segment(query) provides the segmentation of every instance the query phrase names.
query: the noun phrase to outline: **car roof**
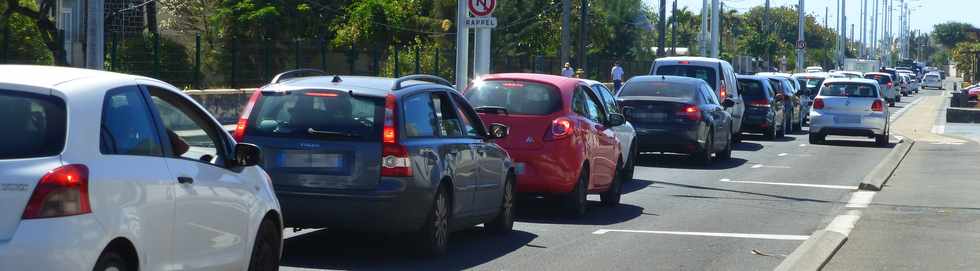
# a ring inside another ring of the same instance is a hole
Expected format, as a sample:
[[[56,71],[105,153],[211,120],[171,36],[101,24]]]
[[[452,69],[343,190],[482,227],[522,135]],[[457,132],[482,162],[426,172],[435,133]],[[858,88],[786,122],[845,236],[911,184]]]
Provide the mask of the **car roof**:
[[[656,62],[669,61],[689,61],[700,62],[719,63],[728,62],[721,59],[704,57],[682,56],[676,56],[674,57],[668,57],[660,58],[656,59]]]
[[[842,83],[864,83],[877,85],[879,83],[875,80],[860,78],[829,78],[823,82],[823,84]]]
[[[160,81],[152,78],[97,70],[54,66],[26,65],[0,65],[0,82],[8,84],[20,85],[51,89],[55,89],[60,85],[68,82],[85,79],[96,79],[113,81],[132,80],[139,79],[143,80]],[[85,89],[66,89],[61,91],[68,93]]]
[[[628,82],[639,81],[658,81],[690,85],[694,85],[707,84],[707,82],[701,79],[689,77],[681,76],[654,75],[653,75],[645,75],[641,76],[635,76],[631,78]]]
[[[736,75],[736,79],[743,79],[760,81],[764,81],[768,82],[768,78],[767,76],[753,75]]]
[[[399,79],[395,78],[362,76],[347,76],[337,75],[335,76],[320,76],[300,77],[286,80],[278,83],[265,86],[261,89],[273,91],[280,90],[315,89],[331,89],[348,91],[364,95],[375,96],[384,96],[392,92],[394,83]],[[451,89],[451,87],[429,82],[411,80],[406,82],[401,89],[406,89],[412,86],[420,85],[435,86]],[[334,78],[340,78],[339,82],[334,82]]]
[[[601,82],[595,80],[587,79],[578,79],[581,81],[591,86],[591,85],[602,84]]]
[[[778,76],[782,77],[791,78],[792,76],[792,75],[788,73],[774,72],[759,72],[754,75],[767,76]]]
[[[484,76],[478,79],[487,80],[518,80],[531,81],[551,84],[563,90],[569,90],[583,82],[581,79],[546,74],[526,73],[502,73],[498,74],[492,74]]]
[[[806,73],[797,73],[792,75],[794,78],[799,77],[809,77],[826,78],[830,75],[829,74],[825,72],[810,72]]]

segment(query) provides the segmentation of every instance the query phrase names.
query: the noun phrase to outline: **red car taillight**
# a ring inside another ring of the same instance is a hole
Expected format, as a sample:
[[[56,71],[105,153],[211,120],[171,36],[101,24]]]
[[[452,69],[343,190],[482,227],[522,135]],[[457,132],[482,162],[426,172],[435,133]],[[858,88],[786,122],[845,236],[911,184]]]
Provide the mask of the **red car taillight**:
[[[251,96],[248,102],[244,108],[237,123],[236,127],[233,134],[233,138],[238,142],[241,142],[244,138],[245,131],[248,121],[249,116],[255,104],[261,95],[261,90],[256,89]]]
[[[723,100],[727,98],[727,87],[723,84],[721,84],[720,89],[720,93],[719,91],[720,97],[719,95],[720,99],[718,100]]]
[[[43,176],[34,190],[22,215],[22,219],[32,219],[68,216],[91,213],[88,191],[88,167],[78,164],[63,166],[50,171]]]
[[[765,99],[761,99],[759,100],[754,100],[750,101],[750,106],[757,107],[769,107],[771,106],[769,101]]]
[[[813,101],[813,108],[816,109],[823,109],[824,107],[824,101],[820,98],[818,98]]]
[[[882,100],[878,99],[873,102],[871,106],[871,110],[877,112],[883,112],[883,104]]]
[[[397,134],[396,101],[394,95],[388,94],[385,101],[385,115],[384,124],[382,132],[382,153],[381,157],[382,161],[381,176],[392,177],[407,177],[413,175],[408,151],[406,147],[397,142]]]
[[[566,138],[572,135],[574,130],[574,123],[568,118],[561,117],[552,121],[551,125],[549,127],[544,140],[557,140],[561,139]]]
[[[701,113],[697,106],[693,105],[687,105],[683,107],[677,113],[678,116],[686,119],[692,121],[699,121],[703,118],[702,117]]]
[[[892,88],[893,87],[893,83],[892,82],[889,82],[888,84],[887,82],[887,86],[888,88]]]

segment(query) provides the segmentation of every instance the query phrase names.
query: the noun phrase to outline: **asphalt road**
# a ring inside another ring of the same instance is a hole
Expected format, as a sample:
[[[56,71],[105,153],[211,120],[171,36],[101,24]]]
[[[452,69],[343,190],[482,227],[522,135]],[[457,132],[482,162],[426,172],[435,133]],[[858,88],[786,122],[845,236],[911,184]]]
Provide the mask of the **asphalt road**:
[[[591,196],[590,210],[583,219],[564,219],[556,202],[543,199],[519,201],[518,218],[514,232],[505,236],[490,235],[478,227],[452,234],[449,255],[436,259],[417,257],[403,238],[374,234],[335,232],[324,230],[287,231],[282,270],[329,269],[383,270],[454,270],[465,269],[488,270],[772,270],[813,232],[826,226],[862,179],[895,144],[885,148],[875,147],[872,139],[829,136],[827,145],[809,145],[805,132],[789,135],[781,140],[767,141],[758,136],[750,136],[736,148],[731,160],[708,167],[698,166],[679,155],[644,154],[637,168],[634,180],[625,185],[621,206],[613,208],[599,207],[597,196]],[[890,111],[894,116],[918,98],[908,97]]]

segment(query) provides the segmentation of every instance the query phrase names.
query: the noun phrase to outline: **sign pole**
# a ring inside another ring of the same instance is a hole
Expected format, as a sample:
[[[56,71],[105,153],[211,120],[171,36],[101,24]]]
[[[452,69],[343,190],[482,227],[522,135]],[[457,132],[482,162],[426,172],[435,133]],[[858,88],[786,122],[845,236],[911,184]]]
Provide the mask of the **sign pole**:
[[[457,8],[457,18],[456,25],[457,29],[456,38],[456,81],[456,88],[458,92],[465,88],[468,82],[468,56],[469,48],[468,44],[469,38],[469,32],[464,22],[468,16],[467,13],[467,0],[459,0]]]
[[[490,57],[491,35],[491,28],[479,28],[475,30],[474,61],[474,76],[477,77],[489,74],[490,72]]]

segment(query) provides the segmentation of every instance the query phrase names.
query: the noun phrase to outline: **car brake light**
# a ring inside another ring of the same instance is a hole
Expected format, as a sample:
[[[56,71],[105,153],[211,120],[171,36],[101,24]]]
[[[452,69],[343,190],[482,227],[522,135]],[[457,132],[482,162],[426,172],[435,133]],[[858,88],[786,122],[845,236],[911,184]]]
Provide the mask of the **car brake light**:
[[[308,92],[304,94],[308,96],[323,97],[337,97],[338,95],[337,93],[323,92]]]
[[[385,116],[382,134],[382,161],[381,176],[392,177],[408,177],[413,175],[408,151],[406,147],[397,142],[396,123],[397,125],[396,110],[397,108],[394,94],[387,94],[385,101]]]
[[[818,98],[813,101],[813,108],[816,109],[823,109],[824,107],[824,103],[823,99],[819,98]]]
[[[719,96],[721,100],[728,98],[727,95],[727,87],[723,84],[721,84],[720,89],[720,93],[719,91],[720,96]]]
[[[250,98],[243,110],[238,121],[235,129],[233,135],[233,137],[237,142],[241,142],[244,138],[246,128],[250,114],[255,104],[261,95],[261,90],[256,89],[253,93]]]
[[[677,114],[682,117],[686,118],[687,120],[694,121],[700,121],[702,118],[701,113],[697,106],[693,105],[687,105],[683,107],[680,110]]]
[[[888,82],[887,85],[888,88],[892,88],[893,87],[893,83],[892,82]]]
[[[88,191],[88,167],[78,164],[73,164],[57,168],[46,173],[35,188],[22,215],[22,219],[31,219],[57,217],[68,216],[91,213]]]
[[[771,106],[769,101],[765,99],[760,99],[758,100],[754,100],[750,101],[750,106],[757,107],[769,107]]]
[[[569,119],[563,117],[553,120],[546,135],[545,140],[557,140],[561,139],[566,138],[572,135],[573,131],[573,122]]]
[[[677,63],[685,65],[689,64],[689,61],[680,61]]]
[[[879,99],[874,101],[871,106],[871,110],[877,112],[883,112],[883,104],[882,100]]]

